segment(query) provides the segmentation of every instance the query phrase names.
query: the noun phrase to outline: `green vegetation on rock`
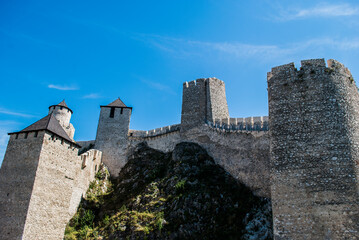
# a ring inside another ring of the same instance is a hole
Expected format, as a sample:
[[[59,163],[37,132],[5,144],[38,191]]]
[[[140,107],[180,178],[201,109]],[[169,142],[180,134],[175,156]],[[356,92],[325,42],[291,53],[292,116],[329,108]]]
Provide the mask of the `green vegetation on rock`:
[[[163,153],[150,148],[146,144],[141,144],[135,149],[128,162],[121,171],[119,177],[111,180],[111,184],[108,178],[100,174],[92,184],[78,211],[66,228],[65,239],[222,239],[271,239],[271,212],[269,200],[254,196],[250,190],[231,176],[221,167],[215,164],[212,158],[199,145],[191,143],[179,143],[172,153]]]

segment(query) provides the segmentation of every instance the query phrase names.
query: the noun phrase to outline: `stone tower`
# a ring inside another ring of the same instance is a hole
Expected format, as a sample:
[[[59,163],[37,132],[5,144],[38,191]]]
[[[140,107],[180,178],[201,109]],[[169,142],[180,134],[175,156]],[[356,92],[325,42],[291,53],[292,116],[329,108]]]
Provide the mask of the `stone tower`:
[[[70,122],[71,116],[73,112],[72,111],[67,105],[65,102],[65,100],[63,100],[63,101],[56,105],[53,105],[49,107],[49,114],[53,114],[55,118],[59,121],[60,124],[64,129],[70,138],[73,139],[75,130],[73,126]]]
[[[207,121],[214,122],[215,119],[228,119],[229,117],[228,107],[226,99],[225,88],[224,82],[216,78],[203,78],[193,81],[184,83],[183,86],[182,112],[181,119],[181,131],[185,131],[201,124],[205,123]]]
[[[71,203],[78,204],[82,192],[74,193],[76,175],[81,169],[81,162],[77,152],[80,146],[76,144],[63,127],[63,123],[58,120],[61,109],[56,116],[53,112],[19,132],[9,133],[10,139],[0,171],[0,239],[62,239],[64,230],[67,223],[76,209]],[[64,118],[69,125],[69,114]],[[59,105],[50,107],[56,111]],[[66,110],[72,111],[66,106]]]
[[[106,164],[112,176],[118,176],[121,169],[126,163],[126,157],[128,145],[128,134],[132,107],[128,107],[118,98],[113,102],[105,106],[101,106],[101,108],[95,144],[95,148],[103,152],[102,161]]]
[[[328,60],[328,67],[323,59],[302,61],[300,71],[295,68],[293,63],[273,68],[268,74],[269,112],[270,130],[270,149],[272,170],[271,175],[271,190],[275,239],[356,239],[359,235],[358,165],[359,161],[359,98],[358,89],[349,70],[340,63],[334,60]]]

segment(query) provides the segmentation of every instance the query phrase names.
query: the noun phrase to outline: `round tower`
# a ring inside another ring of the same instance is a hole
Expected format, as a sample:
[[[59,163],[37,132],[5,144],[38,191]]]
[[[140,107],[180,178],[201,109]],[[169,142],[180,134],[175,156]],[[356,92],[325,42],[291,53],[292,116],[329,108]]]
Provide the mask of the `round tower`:
[[[67,127],[70,123],[71,116],[73,112],[67,105],[65,102],[65,100],[63,100],[63,101],[56,105],[53,105],[49,107],[49,114],[53,114],[55,117],[60,123],[60,125]]]
[[[271,192],[273,216],[274,239],[358,239],[359,233],[358,161],[359,157],[359,98],[358,89],[350,72],[344,65],[334,60],[328,60],[328,68],[323,58],[302,61],[300,70],[295,68],[293,63],[273,68],[268,74],[268,86],[270,138],[271,178]]]

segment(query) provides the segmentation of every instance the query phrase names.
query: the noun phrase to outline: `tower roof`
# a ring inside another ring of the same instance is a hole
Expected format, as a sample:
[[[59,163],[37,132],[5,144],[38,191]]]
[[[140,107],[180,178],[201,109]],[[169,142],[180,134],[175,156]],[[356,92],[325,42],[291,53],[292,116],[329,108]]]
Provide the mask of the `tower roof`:
[[[72,114],[73,112],[67,105],[65,101],[65,99],[63,100],[58,104],[56,105],[51,105],[49,108],[49,109],[54,106],[58,106],[66,108],[71,111]]]
[[[116,100],[107,105],[103,105],[100,107],[109,107],[124,108],[131,108],[132,110],[132,107],[127,107],[120,98],[117,98]]]
[[[68,141],[77,145],[79,145],[77,143],[72,140],[61,126],[59,122],[52,113],[34,123],[29,126],[18,132],[8,133],[10,134],[31,132],[35,131],[46,130]]]

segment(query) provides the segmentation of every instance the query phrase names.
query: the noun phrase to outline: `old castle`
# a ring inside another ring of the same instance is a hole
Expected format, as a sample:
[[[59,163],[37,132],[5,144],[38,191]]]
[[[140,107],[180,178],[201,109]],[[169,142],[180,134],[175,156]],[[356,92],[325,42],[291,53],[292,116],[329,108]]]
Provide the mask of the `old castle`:
[[[323,59],[302,61],[301,69],[296,69],[293,63],[273,68],[268,74],[269,117],[230,118],[228,111],[224,82],[215,78],[200,79],[183,84],[183,97],[181,123],[148,131],[129,130],[129,126],[132,108],[127,106],[119,99],[101,108],[96,139],[92,141],[74,142],[74,129],[70,121],[72,112],[65,102],[50,106],[48,115],[21,131],[12,133],[0,172],[0,235],[2,239],[62,239],[66,224],[72,216],[102,161],[107,166],[113,176],[117,176],[126,163],[128,154],[138,143],[145,141],[150,147],[166,152],[172,150],[177,143],[184,141],[196,142],[205,148],[218,164],[222,166],[232,175],[252,189],[257,195],[272,198],[274,231],[275,239],[357,239],[359,235],[359,103],[359,93],[349,70],[336,60],[328,60],[328,67]]]

